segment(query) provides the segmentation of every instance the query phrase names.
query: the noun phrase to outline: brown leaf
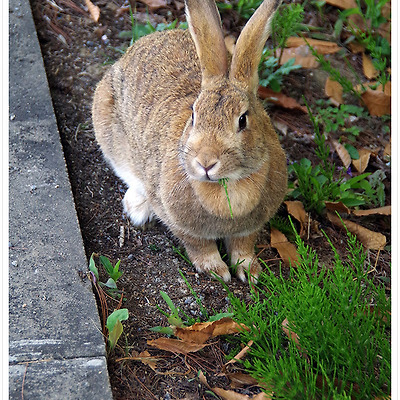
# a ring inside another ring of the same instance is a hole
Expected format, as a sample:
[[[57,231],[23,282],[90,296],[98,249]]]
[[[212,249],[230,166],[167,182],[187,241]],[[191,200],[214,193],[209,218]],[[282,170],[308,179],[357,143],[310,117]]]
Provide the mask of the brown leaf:
[[[350,166],[351,162],[351,157],[349,153],[345,147],[342,144],[335,140],[332,140],[333,145],[343,164],[346,169]]]
[[[183,340],[164,338],[159,338],[154,340],[148,340],[147,343],[149,345],[155,347],[159,349],[181,354],[187,354],[192,352],[196,352],[204,348],[207,344],[200,344],[189,342],[181,341]]]
[[[335,6],[342,9],[346,9],[357,8],[357,2],[356,4],[355,0],[326,0],[326,2],[327,4]]]
[[[363,70],[364,74],[368,79],[372,79],[377,77],[379,73],[374,66],[372,61],[371,58],[364,53],[362,54]]]
[[[372,152],[370,150],[362,148],[363,149],[358,149],[359,156],[359,160],[352,160],[352,164],[356,169],[359,173],[363,173],[366,169],[368,166],[370,157]]]
[[[336,106],[337,106],[343,103],[343,89],[342,84],[341,86],[339,82],[333,80],[328,77],[325,84],[325,93],[330,99],[332,103]]]
[[[231,390],[225,390],[221,388],[216,387],[212,387],[212,391],[223,399],[226,400],[250,400],[250,396],[242,394],[235,392]]]
[[[350,214],[350,209],[345,205],[341,202],[331,202],[325,201],[325,205],[328,210],[331,211],[336,211],[340,213],[345,213]]]
[[[210,322],[196,323],[194,325],[187,327],[174,327],[174,334],[178,337],[184,341],[193,343],[202,344],[206,342],[209,338],[214,337],[221,335],[225,335],[237,333],[243,329],[248,329],[243,325],[237,323],[230,318],[226,317],[219,320]]]
[[[263,392],[261,392],[251,397],[247,395],[235,392],[231,390],[225,390],[221,388],[214,387],[211,389],[215,392],[214,393],[221,397],[224,400],[271,400],[272,398],[272,394],[267,394]]]
[[[391,206],[383,206],[385,207],[381,207],[367,210],[355,210],[354,209],[353,214],[357,216],[361,216],[376,215],[376,214],[383,215],[391,215]]]
[[[275,92],[268,88],[262,87],[264,86],[259,86],[258,93],[259,97],[264,100],[265,98],[269,102],[283,107],[289,109],[296,109],[301,111],[307,114],[307,109],[305,106],[301,106],[295,99],[284,95],[285,94]]]
[[[359,93],[364,101],[371,115],[377,116],[381,116],[385,114],[390,114],[391,96],[391,81],[387,82],[383,90],[382,85],[374,81],[370,82],[365,82],[362,87],[361,83],[353,88]]]
[[[85,3],[87,7],[91,17],[96,23],[98,22],[100,15],[100,8],[92,3],[90,0],[85,0]]]
[[[303,203],[299,201],[286,201],[284,202],[287,208],[289,214],[293,216],[294,218],[300,222],[300,236],[303,237],[305,233],[307,225],[308,225],[309,221],[309,217],[307,213],[305,211]]]
[[[151,10],[155,10],[160,8],[167,7],[167,1],[165,0],[141,0],[141,2],[145,3]]]
[[[350,42],[348,46],[353,54],[363,53],[365,49],[362,45],[357,42]]]
[[[300,65],[304,68],[319,68],[319,63],[315,57],[311,52],[307,45],[303,44],[303,45],[295,47],[283,49],[282,56],[280,59],[280,65],[282,65],[291,59],[295,57],[295,64]],[[280,51],[277,51],[278,55],[280,54]]]
[[[336,43],[332,42],[315,39],[307,38],[306,41],[315,49],[317,53],[322,54],[332,54],[337,52],[341,49]],[[300,37],[289,37],[286,44],[286,47],[298,47],[306,44],[305,40]]]
[[[200,382],[204,384],[206,387],[210,388],[210,387],[204,374],[200,369],[198,374]]]
[[[227,376],[231,381],[231,387],[234,388],[239,388],[244,386],[257,385],[258,381],[254,378],[248,374],[243,373],[239,372],[234,372],[236,373],[230,373],[226,374],[226,378]]]
[[[289,266],[296,267],[296,263],[300,260],[295,246],[287,240],[286,236],[278,230],[274,228],[271,228],[271,246],[277,249],[278,253],[286,265]]]
[[[369,112],[372,116],[381,116],[387,114],[391,114],[391,96],[386,93],[380,88],[376,89],[378,90],[367,89],[361,96],[367,107]]]
[[[345,225],[349,232],[357,236],[358,240],[362,243],[365,248],[374,250],[378,250],[383,249],[386,244],[386,237],[380,233],[372,231],[355,223],[351,221],[345,220],[342,221],[338,216],[332,213],[328,212],[327,216],[330,221],[335,225],[343,229],[343,224]]]

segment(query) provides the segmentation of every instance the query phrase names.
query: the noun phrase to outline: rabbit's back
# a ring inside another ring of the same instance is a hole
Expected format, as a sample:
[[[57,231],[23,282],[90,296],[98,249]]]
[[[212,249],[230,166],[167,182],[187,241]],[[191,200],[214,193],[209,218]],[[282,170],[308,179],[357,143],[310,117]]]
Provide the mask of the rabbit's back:
[[[156,175],[160,173],[159,162],[170,148],[177,148],[180,135],[191,113],[190,108],[201,90],[201,72],[193,41],[188,31],[178,30],[157,32],[142,38],[133,44],[119,61],[111,67],[99,85],[94,98],[94,121],[97,140],[106,156],[123,179],[127,181],[123,175],[124,167],[135,171],[127,171],[127,176],[133,172],[140,178],[147,181],[145,174],[151,173],[153,177],[152,182],[157,182]],[[165,134],[169,138],[161,138]]]

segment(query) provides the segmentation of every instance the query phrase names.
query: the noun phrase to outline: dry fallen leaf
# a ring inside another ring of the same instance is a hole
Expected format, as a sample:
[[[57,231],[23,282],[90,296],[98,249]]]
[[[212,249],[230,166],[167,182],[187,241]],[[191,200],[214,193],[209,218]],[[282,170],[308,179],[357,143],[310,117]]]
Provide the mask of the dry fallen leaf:
[[[364,74],[368,79],[372,79],[377,77],[379,73],[374,66],[372,61],[371,58],[364,53],[362,55],[363,70]]]
[[[147,343],[149,345],[157,348],[163,350],[169,351],[174,353],[187,354],[192,352],[196,352],[204,348],[207,344],[200,344],[189,342],[181,341],[183,340],[164,338],[160,338],[153,340],[148,340]]]
[[[240,372],[237,372],[233,373],[228,373],[224,375],[231,380],[231,387],[235,389],[238,388],[245,386],[256,385],[258,384],[258,381],[254,378],[248,374],[247,374]]]
[[[307,109],[305,106],[301,106],[295,99],[284,95],[285,94],[275,92],[268,88],[262,87],[264,86],[259,86],[258,93],[259,97],[264,100],[265,98],[269,102],[283,107],[289,109],[296,109],[301,111],[307,114]]]
[[[367,90],[363,92],[361,85],[357,85],[354,89],[359,92],[369,111],[372,116],[380,116],[391,113],[391,82],[388,82],[385,86],[384,90],[382,89],[382,85],[380,85],[374,90],[369,87],[376,85],[376,82],[370,82],[363,85]]]
[[[87,7],[91,17],[96,23],[98,22],[100,15],[100,8],[92,3],[90,0],[85,0],[85,3]]]
[[[333,80],[328,77],[325,84],[325,93],[330,99],[332,103],[336,106],[338,106],[343,103],[343,89],[342,85],[338,82]]]
[[[283,49],[282,56],[280,59],[280,65],[282,65],[291,59],[295,57],[295,64],[300,65],[304,68],[319,68],[319,63],[310,50],[307,45],[303,44],[303,45],[295,47],[287,48]],[[280,54],[280,51],[277,51],[278,55]]]
[[[355,210],[354,209],[353,214],[357,216],[361,216],[376,215],[376,214],[383,215],[391,215],[391,206],[383,206],[385,207],[373,208],[375,209],[361,210]]]
[[[305,211],[303,203],[299,201],[285,201],[284,203],[286,206],[289,214],[293,216],[294,218],[300,222],[300,236],[303,237],[306,231],[306,228],[309,222],[309,217],[307,213]]]
[[[358,149],[359,156],[359,160],[352,160],[352,164],[356,169],[359,173],[363,173],[366,169],[368,166],[370,158],[372,152],[370,150],[362,148],[363,149]]]
[[[225,400],[271,400],[272,398],[272,394],[270,395],[267,394],[262,392],[256,395],[250,397],[250,396],[232,391],[230,390],[225,390],[221,388],[214,387],[212,388],[213,392]]]
[[[315,49],[317,53],[322,54],[332,54],[337,52],[341,49],[336,43],[332,42],[315,39],[308,38],[304,40],[303,38],[299,37],[289,37],[286,44],[286,47],[298,47],[303,45],[307,45],[306,40],[310,46],[311,46]]]
[[[365,49],[362,45],[357,42],[352,42],[348,44],[349,49],[350,49],[353,54],[363,53]]]
[[[343,164],[346,169],[350,166],[351,162],[351,157],[349,153],[345,147],[342,144],[335,140],[332,140],[333,145]]]
[[[342,9],[346,9],[357,8],[357,2],[356,4],[355,0],[326,0],[326,2],[327,4],[335,6]]]
[[[232,320],[231,318],[226,317],[219,320],[210,322],[196,323],[191,326],[187,327],[174,327],[174,334],[178,337],[184,341],[193,343],[202,344],[206,342],[209,338],[214,337],[221,335],[225,335],[237,333],[242,330],[248,328],[243,325],[241,325]]]
[[[344,213],[350,214],[350,209],[345,205],[341,202],[331,202],[325,201],[325,205],[327,209],[327,210],[335,212]]]
[[[336,215],[332,213],[328,212],[327,216],[330,221],[335,225],[343,229],[343,224],[345,225],[349,232],[357,236],[358,240],[362,243],[365,248],[373,250],[378,250],[383,249],[386,244],[386,237],[380,233],[372,231],[355,223],[351,221],[346,220],[342,220]]]
[[[155,10],[160,8],[167,7],[167,1],[165,0],[141,0],[141,2],[145,3],[151,10]]]
[[[271,228],[271,246],[277,249],[278,253],[286,265],[289,266],[296,267],[296,263],[300,260],[295,246],[287,240],[286,236],[278,230],[274,228]]]

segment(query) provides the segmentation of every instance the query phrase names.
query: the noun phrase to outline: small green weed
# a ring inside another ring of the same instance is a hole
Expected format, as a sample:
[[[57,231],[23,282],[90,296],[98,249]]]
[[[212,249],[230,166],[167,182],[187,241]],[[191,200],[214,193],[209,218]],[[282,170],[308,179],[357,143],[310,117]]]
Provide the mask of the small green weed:
[[[187,22],[179,23],[178,25],[178,20],[176,19],[170,23],[166,24],[165,23],[161,23],[155,26],[152,25],[149,21],[145,24],[141,24],[136,21],[134,14],[130,7],[131,30],[125,31],[121,31],[118,36],[123,39],[131,39],[130,46],[136,41],[142,37],[154,32],[158,31],[171,30],[176,28],[183,29],[187,29]]]
[[[289,37],[296,35],[300,32],[307,29],[302,23],[304,16],[304,7],[300,4],[288,4],[280,7],[278,11],[275,15],[272,22],[272,31],[271,36],[273,44],[272,50],[267,48],[264,49],[259,68],[260,85],[271,88],[274,92],[280,92],[283,79],[283,76],[287,75],[292,71],[302,67],[299,65],[295,65],[295,59],[290,59],[279,67],[283,50]],[[281,49],[279,57],[277,57],[277,50]]]
[[[316,154],[321,161],[319,165],[312,166],[310,159],[304,158],[298,162],[294,162],[288,169],[289,173],[294,173],[297,180],[297,187],[289,194],[292,198],[296,199],[300,198],[308,211],[314,211],[321,214],[325,207],[325,201],[340,201],[349,207],[374,204],[378,202],[384,201],[384,187],[376,185],[372,185],[366,178],[371,174],[367,173],[352,177],[346,180],[341,173],[336,181],[334,177],[335,165],[329,161],[329,147],[326,143],[325,135],[320,131],[318,122],[307,105],[310,118],[313,124],[315,134],[314,138],[316,146]]]
[[[248,20],[259,6],[262,2],[264,0],[238,0],[235,6],[236,9],[239,14],[246,20]]]
[[[297,268],[290,268],[288,280],[281,275],[276,276],[266,265],[266,271],[260,275],[258,289],[251,289],[252,301],[248,304],[238,299],[227,289],[236,322],[244,324],[250,329],[241,331],[241,343],[253,342],[246,360],[242,362],[247,371],[280,399],[372,399],[390,393],[390,301],[386,298],[384,286],[375,286],[366,272],[369,268],[365,252],[354,236],[348,233],[348,255],[346,261],[342,261],[333,245],[334,261],[332,268],[320,266],[317,254],[304,243],[296,233],[296,241],[301,261]],[[299,342],[293,340],[283,333],[282,328],[285,324]]]
[[[108,332],[108,337],[107,337],[110,350],[112,351],[115,347],[120,337],[123,332],[123,327],[122,322],[129,318],[129,311],[125,308],[116,310],[108,316],[107,320],[106,325]]]
[[[90,258],[89,265],[89,270],[93,273],[97,280],[100,286],[109,288],[109,289],[117,291],[117,287],[116,283],[122,274],[119,270],[120,264],[120,260],[118,260],[114,267],[106,256],[99,256],[100,263],[104,268],[109,277],[106,283],[100,282],[98,270],[96,266],[94,258],[97,254],[93,253]]]
[[[327,135],[331,132],[338,132],[347,134],[350,140],[355,141],[361,130],[362,129],[353,124],[354,121],[359,119],[368,117],[368,113],[361,107],[353,105],[342,104],[338,107],[336,107],[329,105],[323,100],[317,100],[316,103],[317,106],[315,110],[317,114],[316,119],[318,123],[323,123],[324,131]]]
[[[173,327],[185,327],[190,326],[197,322],[200,322],[200,318],[194,318],[189,315],[179,307],[176,307],[167,293],[160,291],[161,296],[167,305],[171,313],[164,312],[157,304],[157,309],[166,317],[170,326],[166,327],[157,326],[149,329],[152,331],[169,335],[173,335]],[[203,305],[201,300],[181,270],[178,270],[180,274],[199,307],[201,315],[203,320],[211,322],[219,320],[226,317],[232,317],[233,315],[231,312],[227,313],[218,313],[213,310],[213,314],[211,316]]]
[[[390,79],[390,74],[387,70],[390,64],[391,49],[390,42],[379,34],[379,27],[388,21],[383,15],[382,12],[384,5],[390,0],[362,0],[356,0],[357,7],[345,10],[339,13],[339,18],[334,29],[339,32],[345,23],[352,34],[347,43],[353,40],[357,40],[367,51],[370,55],[374,66],[379,73],[377,80],[384,88],[386,84]],[[349,18],[352,14],[361,17],[362,26],[358,26]]]

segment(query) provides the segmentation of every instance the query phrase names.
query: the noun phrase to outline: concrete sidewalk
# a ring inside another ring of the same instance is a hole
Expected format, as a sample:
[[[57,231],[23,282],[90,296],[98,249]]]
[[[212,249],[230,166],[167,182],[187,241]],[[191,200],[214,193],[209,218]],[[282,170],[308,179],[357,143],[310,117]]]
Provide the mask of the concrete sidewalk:
[[[10,242],[9,279],[9,399],[97,399],[112,399],[106,363],[105,351],[95,299],[89,282],[80,280],[79,271],[86,273],[87,264],[57,127],[40,50],[28,0],[10,0],[10,76],[9,189],[9,238]]]

